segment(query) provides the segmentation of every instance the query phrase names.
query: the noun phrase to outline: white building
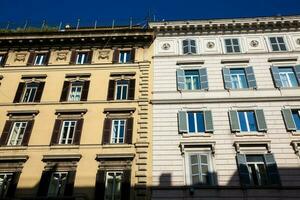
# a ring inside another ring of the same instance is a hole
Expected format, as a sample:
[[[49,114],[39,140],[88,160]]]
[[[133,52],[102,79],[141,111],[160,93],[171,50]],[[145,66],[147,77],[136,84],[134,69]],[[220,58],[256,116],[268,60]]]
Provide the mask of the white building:
[[[150,23],[150,28],[154,29],[156,33],[154,56],[153,121],[153,178],[152,199],[231,199],[300,199],[300,163],[299,156],[300,134],[300,64],[299,58],[300,52],[300,16],[288,16],[286,17],[272,17],[210,20],[168,21]]]

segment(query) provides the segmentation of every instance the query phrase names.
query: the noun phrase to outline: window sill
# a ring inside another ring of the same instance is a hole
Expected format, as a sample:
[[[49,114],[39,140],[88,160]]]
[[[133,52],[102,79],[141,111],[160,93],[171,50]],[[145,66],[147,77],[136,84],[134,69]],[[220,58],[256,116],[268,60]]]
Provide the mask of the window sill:
[[[179,90],[179,92],[205,92],[209,90],[207,89],[199,89],[191,90],[185,89],[183,90]]]
[[[190,138],[197,137],[211,137],[212,135],[212,133],[185,133],[181,135],[183,136],[181,137],[185,138],[189,138],[192,137]]]
[[[2,146],[1,145],[0,150],[25,150],[29,147],[27,146]]]
[[[300,136],[300,131],[296,130],[298,131],[291,131],[292,136]]]
[[[265,136],[266,134],[266,132],[237,132],[239,133],[235,133],[236,138],[237,137],[252,136]]]
[[[101,147],[106,148],[132,148],[135,146],[132,144],[105,144]]]
[[[52,145],[51,144],[50,149],[79,149],[79,145],[66,145],[58,144],[56,145]]]

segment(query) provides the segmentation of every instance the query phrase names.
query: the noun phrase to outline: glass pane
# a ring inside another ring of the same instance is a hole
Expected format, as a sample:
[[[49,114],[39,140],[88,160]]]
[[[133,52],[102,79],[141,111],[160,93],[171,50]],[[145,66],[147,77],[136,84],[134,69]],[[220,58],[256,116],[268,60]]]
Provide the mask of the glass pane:
[[[231,77],[231,84],[233,89],[241,88],[240,87],[238,79],[238,76],[234,74],[232,74]]]
[[[239,45],[238,39],[232,39],[232,44],[235,45]]]
[[[194,76],[193,79],[193,89],[200,89],[200,83],[199,76]]]
[[[202,171],[203,174],[207,174],[208,172],[208,165],[201,165]]]
[[[297,128],[297,130],[300,130],[300,122],[299,111],[297,110],[293,110],[295,111],[292,111],[293,118]]]
[[[225,43],[226,47],[227,45],[231,45],[231,40],[229,39],[225,39]]]
[[[117,91],[116,98],[117,100],[121,100],[121,94],[122,88],[119,84],[117,87]]]
[[[247,155],[246,158],[247,162],[264,162],[264,160],[263,155]]]
[[[279,43],[284,43],[283,37],[277,37],[278,44]]]
[[[290,87],[289,81],[288,78],[289,80],[287,73],[279,73],[280,79],[283,87]]]
[[[279,45],[281,50],[282,51],[286,51],[287,50],[285,44],[281,44]]]
[[[226,49],[228,53],[232,53],[233,51],[233,50],[232,46],[226,46]]]
[[[125,61],[126,63],[131,61],[131,52],[129,50],[126,55],[126,60]]]
[[[288,76],[289,79],[292,87],[297,87],[298,85],[298,83],[295,75],[294,72],[293,73],[289,73]]]
[[[240,50],[239,46],[234,46],[234,52],[240,52]]]
[[[205,132],[204,119],[203,112],[198,112],[196,113],[197,121],[197,132]]]
[[[183,47],[184,47],[188,46],[188,40],[183,40]]]
[[[197,163],[198,165],[198,156],[196,155],[192,155],[190,156],[191,158],[191,164],[196,164]]]
[[[240,125],[241,131],[248,131],[246,122],[245,113],[246,112],[238,112]]]
[[[279,51],[279,48],[277,44],[272,44],[272,50],[275,51]]]
[[[5,198],[7,194],[8,189],[11,183],[12,178],[12,174],[0,174],[0,199]]]
[[[251,181],[253,185],[259,185],[259,181],[257,172],[255,168],[255,165],[253,164],[248,164],[249,173],[250,175]]]
[[[193,176],[192,177],[192,184],[198,184],[200,182],[199,179],[199,175],[195,175]]]
[[[196,46],[196,41],[194,40],[190,40],[190,45],[192,46]]]
[[[192,165],[191,169],[192,167],[192,174],[198,174],[199,172],[198,165]]]
[[[251,112],[247,112],[248,121],[249,125],[250,131],[257,131],[257,127],[256,123],[255,114],[253,111],[249,111]]]
[[[188,119],[189,133],[193,133],[196,132],[195,122],[194,117],[194,113],[189,112],[188,115]]]
[[[258,168],[260,179],[260,185],[266,185],[268,181],[267,180],[267,176],[266,169],[264,164],[258,164]]]
[[[201,163],[205,164],[209,163],[207,161],[207,155],[201,155]]]
[[[188,46],[184,46],[183,49],[183,53],[185,54],[189,53],[189,51]]]
[[[123,88],[122,95],[122,99],[125,100],[127,95],[128,86],[126,85],[124,85]]]
[[[275,37],[270,37],[270,42],[273,43],[277,43]]]
[[[208,175],[202,175],[202,184],[207,184],[208,182]]]

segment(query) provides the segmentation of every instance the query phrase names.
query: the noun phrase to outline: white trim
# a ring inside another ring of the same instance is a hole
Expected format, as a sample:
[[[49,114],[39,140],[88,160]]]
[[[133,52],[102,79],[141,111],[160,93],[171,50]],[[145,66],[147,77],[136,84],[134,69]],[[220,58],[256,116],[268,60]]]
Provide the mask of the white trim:
[[[77,121],[75,120],[67,120],[63,121],[63,123],[61,127],[60,133],[59,144],[68,144],[73,144],[74,137],[76,132]],[[62,143],[63,137],[63,132],[66,125],[65,125],[68,121],[69,125],[68,127],[67,125],[67,134],[64,140],[66,141],[63,143]],[[74,124],[74,128],[72,138],[69,138],[70,135],[70,134],[71,123],[75,122]],[[68,140],[71,139],[72,139],[71,142],[72,143],[68,143]]]
[[[8,141],[7,144],[8,145],[12,146],[17,145],[21,145],[23,139],[25,134],[28,123],[23,121],[17,121],[13,123],[13,127],[10,131],[10,136]],[[20,125],[17,131],[16,136],[14,140],[14,143],[12,144],[10,144],[12,139],[14,129],[16,128],[16,124],[18,124],[19,123]],[[22,127],[24,128],[24,132],[21,134],[23,134],[22,138],[20,142],[20,144],[18,144],[18,139],[20,135]]]
[[[110,143],[115,144],[121,143],[125,143],[125,136],[126,132],[127,120],[125,119],[113,119],[111,123],[112,123],[111,128],[111,130]],[[124,129],[123,138],[123,142],[120,142],[120,133],[121,121],[124,121]],[[117,125],[118,129],[117,130],[116,136],[115,138],[114,127],[114,122],[117,121]],[[115,141],[113,139],[117,140],[117,142],[113,142]]]

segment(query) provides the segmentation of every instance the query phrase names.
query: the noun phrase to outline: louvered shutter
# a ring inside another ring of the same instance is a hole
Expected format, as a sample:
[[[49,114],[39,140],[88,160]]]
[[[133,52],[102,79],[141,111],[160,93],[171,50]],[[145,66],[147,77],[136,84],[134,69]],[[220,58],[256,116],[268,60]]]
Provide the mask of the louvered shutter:
[[[26,86],[27,85],[23,82],[20,82],[17,89],[15,97],[13,101],[13,103],[19,103],[21,100],[22,95],[24,90]]]
[[[240,131],[240,127],[239,122],[238,112],[234,110],[230,110],[229,112],[229,116],[231,128],[232,133],[233,132],[238,132]]]
[[[95,191],[95,199],[104,199],[105,191],[105,171],[100,169],[97,172],[96,178]]]
[[[81,96],[81,101],[87,101],[88,93],[89,91],[90,81],[86,81],[88,80],[84,81],[83,86],[83,88]]]
[[[127,169],[129,170],[123,170],[122,180],[121,187],[121,194],[122,200],[130,200],[130,196],[131,186],[130,181],[131,183],[131,170]]]
[[[71,196],[73,195],[74,185],[75,177],[76,175],[76,171],[69,171],[68,173],[65,187],[64,196]]]
[[[284,120],[286,127],[287,130],[290,131],[296,131],[297,129],[296,125],[293,118],[291,109],[282,109],[282,112]]]
[[[178,69],[176,70],[177,84],[177,90],[179,91],[184,90],[185,86],[185,75],[184,70],[180,69]]]
[[[12,179],[7,191],[7,195],[6,196],[10,198],[14,197],[16,189],[17,189],[17,184],[18,184],[21,173],[22,172],[14,172],[12,178]]]
[[[34,120],[31,120],[27,121],[27,124],[23,138],[22,143],[23,146],[27,146],[31,135],[34,123]]]
[[[199,69],[200,81],[201,89],[208,90],[209,86],[208,88],[208,80],[207,69],[205,68],[201,68]]]
[[[135,92],[135,79],[131,79],[130,81],[129,79],[129,83],[128,96],[128,100],[134,100]]]
[[[34,65],[34,60],[36,56],[36,54],[35,53],[31,51],[27,62],[27,65],[30,66]]]
[[[237,160],[238,168],[240,179],[241,185],[244,186],[250,185],[250,178],[248,170],[248,168],[246,159],[246,155],[244,154],[237,154],[236,158]]]
[[[300,65],[296,65],[294,68],[294,72],[295,71],[298,82],[298,85],[300,85]]]
[[[245,70],[247,78],[249,88],[253,88],[256,89],[257,87],[256,79],[255,76],[254,71],[252,66],[248,66],[250,67],[246,67]]]
[[[44,88],[45,82],[40,82],[39,84],[38,82],[38,87],[37,92],[35,97],[34,102],[40,102],[43,92]]]
[[[275,87],[280,88],[283,86],[280,78],[279,72],[279,68],[277,67],[273,67],[275,66],[271,67],[271,70],[273,79],[275,86]]]
[[[131,117],[132,118],[128,118],[126,121],[126,128],[125,139],[125,143],[128,144],[132,144],[133,127],[133,118]]]
[[[57,140],[59,140],[60,132],[62,121],[63,120],[57,119],[55,121],[54,128],[52,134],[51,141],[50,145],[53,145],[58,144],[59,141]]]
[[[187,121],[187,113],[184,111],[179,111],[178,114],[178,121],[179,133],[186,133],[188,132]]]
[[[110,143],[111,131],[112,124],[112,120],[108,118],[105,118],[104,123],[103,131],[102,140],[102,144],[108,144]]]
[[[37,195],[38,196],[47,196],[48,191],[51,178],[52,174],[52,172],[50,171],[43,171],[42,174],[40,181],[38,190]]]
[[[223,78],[224,84],[224,88],[228,90],[232,88],[231,78],[230,73],[230,69],[228,68],[222,68]]]
[[[207,110],[207,111],[202,112],[204,113],[204,115],[205,131],[206,132],[213,132],[214,130],[213,123],[212,112]]]
[[[82,130],[84,119],[80,119],[78,120],[77,120],[75,133],[74,138],[73,144],[78,145],[80,144],[81,134],[82,134]]]
[[[266,167],[268,175],[268,180],[269,184],[274,185],[280,185],[280,177],[278,171],[277,165],[275,161],[274,155],[270,153],[266,154],[264,154],[265,164],[266,162]]]
[[[258,109],[256,110],[255,111],[255,115],[258,128],[258,131],[267,131],[267,126],[263,110],[262,109]]]
[[[116,49],[115,51],[114,49],[113,56],[113,63],[119,63],[119,57],[120,51]]]
[[[189,40],[189,42],[190,52],[188,53],[195,54],[197,53],[196,46],[196,41],[194,40]]]
[[[116,85],[115,80],[109,80],[108,91],[107,100],[114,100],[115,88],[115,83]]]
[[[10,133],[13,123],[13,121],[9,120],[7,120],[4,126],[3,132],[2,132],[0,140],[0,145],[7,145],[7,144],[9,137]]]
[[[60,102],[68,101],[67,100],[70,87],[70,82],[68,81],[64,81],[64,82],[61,95],[60,100]]]

